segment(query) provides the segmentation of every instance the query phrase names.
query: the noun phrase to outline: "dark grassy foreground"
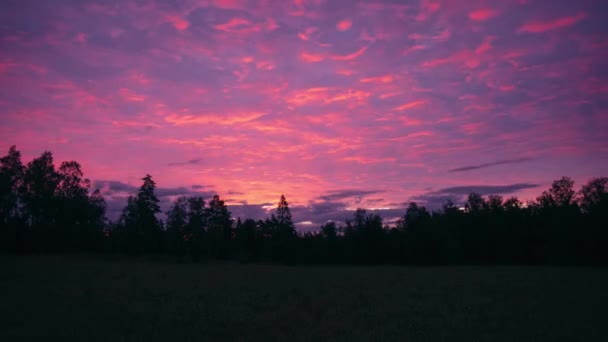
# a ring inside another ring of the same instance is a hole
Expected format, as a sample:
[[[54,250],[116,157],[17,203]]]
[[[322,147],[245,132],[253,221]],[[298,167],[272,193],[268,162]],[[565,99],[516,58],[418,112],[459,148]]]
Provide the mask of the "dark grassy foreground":
[[[0,275],[1,304],[0,341],[39,340],[115,341],[304,340],[494,341],[602,341],[607,339],[608,269],[489,267],[452,267],[422,268],[388,267],[297,267],[227,264],[181,264],[86,256],[54,257],[18,257],[2,256],[0,260],[2,271]]]

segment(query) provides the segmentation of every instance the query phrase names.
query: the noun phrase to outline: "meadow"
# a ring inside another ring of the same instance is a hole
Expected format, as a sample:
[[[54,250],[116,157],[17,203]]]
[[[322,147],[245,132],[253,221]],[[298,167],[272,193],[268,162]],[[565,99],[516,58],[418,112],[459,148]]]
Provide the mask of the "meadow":
[[[226,263],[184,263],[105,256],[73,255],[69,256],[0,256],[1,341],[59,340],[64,341],[309,341],[313,340],[346,341],[370,340],[389,341],[599,341],[608,339],[606,324],[608,302],[608,270],[598,268],[519,267],[510,266],[400,267],[327,266],[319,267]]]

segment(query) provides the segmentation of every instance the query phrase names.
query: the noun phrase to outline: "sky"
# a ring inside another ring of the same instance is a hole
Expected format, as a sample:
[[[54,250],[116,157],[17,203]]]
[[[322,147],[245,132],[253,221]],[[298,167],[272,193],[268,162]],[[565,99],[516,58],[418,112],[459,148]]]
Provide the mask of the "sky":
[[[107,197],[110,217],[115,217],[148,172],[154,177],[164,209],[179,195],[222,196],[235,216],[263,218],[284,193],[300,229],[314,229],[327,220],[344,220],[357,206],[375,210],[388,220],[403,215],[410,200],[438,209],[447,197],[459,201],[469,192],[492,193],[532,200],[561,176],[571,176],[578,187],[592,177],[608,176],[608,2],[601,0],[513,0],[509,1],[449,0],[356,1],[352,0],[149,0],[88,1],[3,0],[0,4],[0,151],[3,156],[11,145],[16,145],[27,162],[45,150],[52,150],[57,164],[67,159],[80,162],[86,175]]]

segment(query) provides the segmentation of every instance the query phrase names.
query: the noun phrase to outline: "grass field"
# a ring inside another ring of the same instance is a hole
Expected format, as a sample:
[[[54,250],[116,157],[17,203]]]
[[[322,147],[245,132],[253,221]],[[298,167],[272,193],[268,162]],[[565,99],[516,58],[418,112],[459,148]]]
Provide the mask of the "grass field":
[[[63,341],[209,341],[218,340],[267,341],[352,340],[435,341],[606,341],[608,337],[608,270],[598,269],[494,267],[441,267],[431,268],[389,267],[297,267],[227,264],[185,264],[90,256],[18,257],[2,255],[0,281],[1,298],[0,341],[58,340]]]

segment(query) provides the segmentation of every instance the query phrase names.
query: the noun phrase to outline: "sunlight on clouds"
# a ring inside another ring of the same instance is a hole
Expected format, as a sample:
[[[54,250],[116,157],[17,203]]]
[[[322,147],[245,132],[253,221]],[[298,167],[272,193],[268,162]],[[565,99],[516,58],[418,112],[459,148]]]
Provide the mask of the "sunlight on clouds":
[[[346,19],[339,21],[336,25],[336,29],[339,31],[343,32],[347,31],[352,27],[352,23],[350,20]]]
[[[566,27],[571,26],[586,18],[588,15],[582,12],[573,16],[560,18],[550,21],[536,21],[528,23],[522,26],[518,30],[518,32],[541,33],[558,29]]]
[[[317,54],[315,54],[303,52],[301,53],[300,54],[300,58],[304,61],[310,63],[314,63],[323,61],[325,58],[324,56]]]
[[[214,26],[216,30],[223,31],[229,33],[249,34],[258,33],[263,31],[268,32],[275,30],[279,27],[276,22],[272,19],[266,19],[261,22],[252,22],[246,19],[236,17],[238,18],[233,18],[223,24],[219,24]]]
[[[403,111],[418,107],[423,105],[427,103],[425,100],[418,100],[406,103],[405,103],[394,108],[394,110],[401,111]]]
[[[146,100],[145,96],[137,94],[130,90],[126,88],[121,88],[119,92],[122,98],[127,101],[141,102]]]
[[[254,204],[275,203],[281,191],[294,195],[287,199],[305,206],[333,188],[388,189],[382,202],[362,202],[382,209],[425,191],[419,184],[436,188],[480,182],[544,183],[555,176],[554,169],[581,180],[607,167],[595,157],[607,151],[605,97],[608,92],[603,69],[608,51],[600,2],[507,1],[379,0],[342,4],[319,0],[263,1],[228,0],[96,2],[85,0],[69,4],[33,2],[18,12],[4,3],[0,69],[2,121],[0,135],[6,146],[17,144],[30,157],[48,148],[64,159],[83,160],[92,179],[137,179],[150,172],[163,187],[210,183],[217,192],[234,192],[230,199]],[[502,165],[491,172],[447,174],[446,167],[489,163],[499,154],[515,160],[520,154],[546,155],[547,168],[515,172],[517,165]],[[169,167],[169,163],[198,159],[201,164]]]
[[[486,21],[490,19],[495,17],[498,14],[497,11],[490,9],[478,9],[480,10],[476,10],[469,13],[469,19],[473,20],[474,21]]]
[[[345,55],[338,55],[332,56],[333,61],[334,60],[343,61],[348,61],[353,60],[361,56],[367,51],[368,47],[367,46],[361,48],[357,51],[351,54]]]
[[[174,15],[171,15],[167,17],[167,19],[177,30],[182,31],[186,30],[190,27],[190,23],[186,20],[178,16]]]
[[[305,41],[309,41],[311,38],[312,34],[313,34],[319,30],[315,27],[310,27],[306,29],[304,30],[306,31],[298,33],[298,37],[303,40]]]
[[[393,82],[394,79],[392,75],[383,75],[385,76],[372,77],[364,78],[360,79],[360,82],[363,83],[389,83]]]
[[[171,114],[165,117],[165,121],[176,126],[209,124],[214,125],[231,125],[250,122],[263,116],[265,113],[255,112],[247,112],[243,113],[236,113],[228,115],[209,114],[189,115]]]

